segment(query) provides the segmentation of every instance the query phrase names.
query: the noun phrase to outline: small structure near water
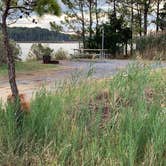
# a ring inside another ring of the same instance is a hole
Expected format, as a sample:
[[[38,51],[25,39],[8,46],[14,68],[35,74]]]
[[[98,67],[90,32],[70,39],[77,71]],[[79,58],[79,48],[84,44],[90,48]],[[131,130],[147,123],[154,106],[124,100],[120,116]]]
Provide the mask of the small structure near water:
[[[55,60],[51,60],[51,56],[43,56],[43,64],[59,64],[59,61]]]

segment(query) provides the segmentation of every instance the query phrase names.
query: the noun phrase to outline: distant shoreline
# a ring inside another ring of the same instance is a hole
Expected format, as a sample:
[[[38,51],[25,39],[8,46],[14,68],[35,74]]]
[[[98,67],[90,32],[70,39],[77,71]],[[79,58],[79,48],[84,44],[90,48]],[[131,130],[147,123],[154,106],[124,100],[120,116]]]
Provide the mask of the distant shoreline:
[[[17,43],[79,43],[79,41],[14,41]]]

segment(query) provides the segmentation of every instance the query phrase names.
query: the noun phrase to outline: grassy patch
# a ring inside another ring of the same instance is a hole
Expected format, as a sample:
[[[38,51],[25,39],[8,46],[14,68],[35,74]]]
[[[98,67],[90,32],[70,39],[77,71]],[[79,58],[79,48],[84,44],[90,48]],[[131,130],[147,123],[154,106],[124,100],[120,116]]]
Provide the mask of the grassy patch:
[[[30,61],[26,62],[17,62],[16,65],[16,72],[29,72],[42,70],[49,69],[55,69],[59,67],[59,66],[51,64],[42,64],[41,62],[37,61]],[[7,65],[4,65],[0,66],[0,76],[8,75],[7,74]]]
[[[14,114],[10,105],[6,106],[6,112],[0,111],[0,165],[70,165],[74,166],[81,165],[97,166],[124,165],[165,165],[165,157],[166,153],[165,149],[166,141],[166,86],[166,79],[163,75],[163,71],[157,72],[152,72],[149,66],[144,67],[140,64],[130,65],[126,71],[120,73],[111,80],[95,81],[88,80],[84,81],[79,81],[79,79],[74,77],[70,80],[56,84],[55,88],[50,92],[43,89],[36,94],[35,98],[31,103],[31,113],[25,116],[22,130],[22,134],[18,135],[14,122]]]

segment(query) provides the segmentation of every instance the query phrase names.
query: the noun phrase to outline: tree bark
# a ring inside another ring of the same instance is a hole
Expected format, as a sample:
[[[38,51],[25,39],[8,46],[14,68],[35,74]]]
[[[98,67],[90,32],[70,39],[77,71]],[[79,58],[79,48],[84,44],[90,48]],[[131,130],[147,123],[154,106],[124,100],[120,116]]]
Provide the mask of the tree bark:
[[[114,0],[113,3],[113,11],[115,18],[116,16],[116,0]]]
[[[99,38],[99,21],[98,8],[98,0],[95,0],[95,9],[96,23],[96,37]],[[99,42],[97,42],[96,45],[97,48],[99,48]]]
[[[89,40],[90,38],[89,42],[89,46],[91,49],[91,44],[92,40],[91,42],[92,38],[92,32],[93,34],[92,26],[93,22],[92,15],[92,0],[89,0],[89,16],[90,20],[89,31]]]
[[[157,14],[156,19],[156,32],[160,31],[159,30],[159,18],[160,4],[160,0],[157,0],[157,9],[156,16]]]
[[[84,10],[83,2],[80,2],[80,6],[82,18],[81,23],[82,21],[82,34],[83,46],[85,49],[85,23]]]
[[[128,52],[128,43],[126,41],[125,46],[125,54],[127,58]]]
[[[130,50],[131,48],[130,52],[131,56],[133,53],[133,22],[134,18],[133,20],[134,15],[133,10],[133,0],[131,0],[131,46]]]
[[[98,30],[99,21],[98,10],[98,0],[95,0],[95,7],[96,21],[96,34]]]
[[[6,56],[7,60],[8,70],[8,75],[11,91],[15,101],[14,106],[16,107],[14,107],[16,115],[16,119],[17,125],[20,121],[20,117],[21,109],[19,99],[19,92],[17,87],[15,71],[15,64],[12,49],[9,40],[9,38],[7,30],[7,20],[8,14],[10,7],[11,0],[7,0],[5,3],[5,9],[2,15],[2,28],[3,40],[5,51]]]
[[[139,15],[139,34],[141,38],[142,35],[142,13],[140,8]]]
[[[10,0],[8,0],[6,3],[6,9],[2,17],[2,27],[3,39],[6,55],[7,60],[8,68],[9,81],[12,93],[12,95],[16,98],[17,98],[19,93],[18,90],[15,78],[15,64],[13,55],[12,50],[10,45],[9,40],[7,29],[7,24],[6,22],[8,14],[10,4]]]
[[[144,35],[147,35],[147,7],[144,11]]]
[[[147,27],[148,25],[147,26],[148,22],[148,13],[150,5],[151,0],[150,2],[150,0],[146,0],[144,3],[144,35],[147,35]]]

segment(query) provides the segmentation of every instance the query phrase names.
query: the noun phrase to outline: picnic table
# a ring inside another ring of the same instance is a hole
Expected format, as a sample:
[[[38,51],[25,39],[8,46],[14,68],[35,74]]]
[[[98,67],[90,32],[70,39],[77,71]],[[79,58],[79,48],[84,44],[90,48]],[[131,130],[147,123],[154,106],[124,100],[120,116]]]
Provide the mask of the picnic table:
[[[82,49],[74,49],[74,56],[80,56],[84,57],[86,55],[87,56],[88,55],[92,57],[95,56],[93,57],[106,58],[108,56],[107,51],[108,53],[108,49],[84,49],[80,48]]]

